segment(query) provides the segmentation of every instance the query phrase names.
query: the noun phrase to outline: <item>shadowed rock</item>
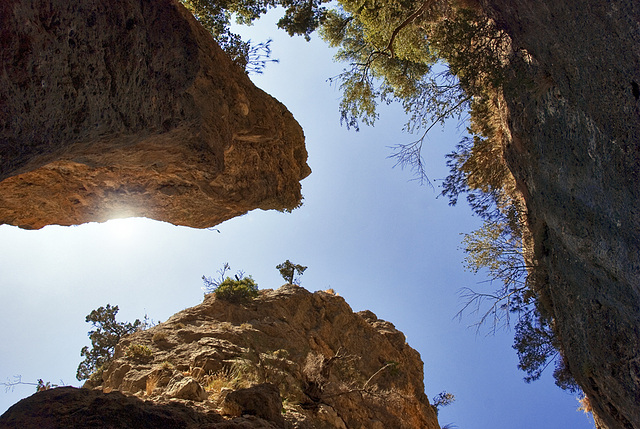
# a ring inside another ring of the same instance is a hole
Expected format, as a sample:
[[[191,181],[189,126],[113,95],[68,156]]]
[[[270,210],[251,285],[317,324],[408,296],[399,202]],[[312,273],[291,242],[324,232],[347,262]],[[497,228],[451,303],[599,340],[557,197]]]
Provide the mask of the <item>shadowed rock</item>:
[[[221,405],[224,414],[232,416],[253,415],[274,423],[279,427],[285,427],[285,421],[281,414],[282,406],[282,402],[278,388],[272,384],[265,383],[248,388],[235,390],[228,393],[224,398]]]
[[[198,228],[209,227],[253,209],[293,209],[301,202],[300,180],[310,174],[302,129],[284,105],[254,86],[244,72],[235,66],[185,8],[173,0],[129,0],[68,2],[61,0],[4,1],[0,6],[0,223],[36,229],[49,224],[70,225],[119,217],[140,216]]]
[[[506,148],[507,161],[526,200],[529,225],[533,234],[539,289],[545,310],[554,320],[555,330],[570,372],[586,393],[602,427],[627,429],[640,428],[640,92],[640,30],[640,2],[633,0],[600,1],[596,0],[567,1],[545,0],[488,0],[482,2],[488,13],[511,37],[515,49],[525,48],[531,59],[525,68],[529,76],[517,75],[505,95],[509,112],[505,117],[514,140]],[[526,78],[537,84],[532,86],[521,84]]]
[[[223,418],[215,413],[200,413],[180,403],[166,404],[159,404],[114,392],[106,394],[101,392],[69,387],[62,387],[37,393],[20,401],[7,410],[0,418],[0,427],[21,429],[62,428],[174,428],[199,427],[217,428],[216,422],[222,422]]]

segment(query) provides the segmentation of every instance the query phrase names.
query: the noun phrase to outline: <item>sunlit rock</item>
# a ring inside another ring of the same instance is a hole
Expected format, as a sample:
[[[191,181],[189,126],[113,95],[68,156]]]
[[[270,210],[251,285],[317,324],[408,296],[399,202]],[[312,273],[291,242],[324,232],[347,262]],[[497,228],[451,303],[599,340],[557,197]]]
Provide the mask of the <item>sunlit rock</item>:
[[[198,228],[209,227],[255,208],[285,210],[294,208],[301,202],[300,180],[310,174],[302,129],[284,105],[254,86],[242,70],[237,68],[185,8],[173,0],[129,0],[68,2],[62,0],[30,1],[7,0],[0,3],[0,51],[2,67],[0,74],[0,222],[27,228],[40,228],[49,224],[71,225],[120,217],[140,216]]]
[[[48,392],[37,393],[13,406],[0,419],[0,426],[17,423],[25,427],[57,427],[74,416],[88,415],[92,420],[100,419],[100,411],[91,408],[92,403],[107,404],[102,411],[109,416],[119,416],[127,406],[129,415],[161,412],[167,404],[173,404],[182,415],[193,416],[191,428],[316,428],[335,429],[356,428],[439,429],[436,413],[424,392],[423,364],[418,353],[407,344],[403,334],[390,323],[379,319],[371,311],[354,313],[343,298],[326,292],[311,293],[298,286],[286,285],[276,290],[262,290],[257,298],[244,303],[232,303],[207,294],[203,303],[176,313],[165,322],[123,338],[116,348],[114,357],[100,376],[89,380],[81,391],[60,395],[61,411],[55,414],[55,398]],[[151,359],[142,361],[126,351],[134,344],[151,350]],[[78,420],[75,427],[85,427],[88,421]],[[127,398],[134,396],[145,400],[137,402]]]

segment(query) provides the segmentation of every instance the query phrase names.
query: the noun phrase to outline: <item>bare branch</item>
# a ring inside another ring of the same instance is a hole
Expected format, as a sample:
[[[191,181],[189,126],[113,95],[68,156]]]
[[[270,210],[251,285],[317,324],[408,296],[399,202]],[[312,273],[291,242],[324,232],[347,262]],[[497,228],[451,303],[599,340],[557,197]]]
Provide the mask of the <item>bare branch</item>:
[[[397,159],[393,167],[399,166],[403,169],[410,166],[420,184],[428,183],[431,188],[434,188],[427,175],[424,167],[424,163],[421,152],[424,140],[431,129],[446,118],[453,112],[465,103],[471,100],[471,96],[467,96],[435,118],[430,126],[426,129],[418,140],[408,144],[400,144],[390,147],[396,151],[387,157]]]
[[[0,385],[5,386],[5,392],[14,391],[16,385],[25,385],[36,386],[38,392],[65,385],[61,380],[59,385],[48,382],[44,382],[42,379],[38,379],[37,382],[26,382],[22,381],[21,375],[16,375],[13,382],[7,378],[7,381],[0,383]]]

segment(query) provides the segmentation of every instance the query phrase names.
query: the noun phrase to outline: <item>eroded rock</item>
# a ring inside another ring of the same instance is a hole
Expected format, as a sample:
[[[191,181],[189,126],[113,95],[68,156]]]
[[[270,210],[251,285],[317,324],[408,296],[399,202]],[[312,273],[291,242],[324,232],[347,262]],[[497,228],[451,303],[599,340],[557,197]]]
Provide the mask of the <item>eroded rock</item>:
[[[87,389],[79,389],[71,387],[62,387],[40,392],[20,401],[8,409],[0,418],[0,427],[21,429],[62,428],[139,428],[143,429],[170,428],[184,428],[205,427],[213,429],[220,428],[230,428],[223,421],[223,417],[215,413],[203,413],[180,403],[160,404],[125,395],[119,392],[104,393]]]
[[[0,166],[0,222],[27,228],[40,228],[49,224],[70,225],[119,217],[140,216],[198,228],[209,227],[253,209],[293,209],[301,202],[300,180],[310,174],[302,129],[283,105],[253,85],[244,72],[235,66],[185,8],[173,0],[129,0],[68,2],[61,0],[4,1],[0,5]]]
[[[191,377],[184,377],[180,375],[180,376],[172,378],[169,382],[166,391],[166,395],[172,398],[175,398],[188,400],[201,401],[207,399],[208,395],[207,394],[199,383]]]
[[[285,427],[285,422],[282,416],[282,402],[279,391],[277,386],[269,383],[265,383],[250,387],[228,392],[224,397],[221,406],[223,414],[238,417],[246,414],[253,415],[274,423],[280,427]]]
[[[263,290],[258,298],[245,304],[236,304],[216,299],[214,294],[208,295],[202,304],[183,310],[159,325],[126,337],[116,347],[114,358],[99,380],[84,385],[105,392],[118,391],[156,402],[177,401],[200,410],[205,410],[234,419],[279,427],[306,428],[358,428],[439,429],[436,415],[424,392],[423,365],[418,353],[407,344],[403,335],[391,323],[378,319],[371,311],[354,313],[342,297],[323,292],[311,293],[297,286],[287,285],[275,290]],[[124,352],[134,343],[152,349],[152,360],[148,362],[135,361]],[[182,386],[182,380],[189,380],[191,387],[187,396],[176,393],[176,386]],[[202,388],[207,395],[199,396]]]

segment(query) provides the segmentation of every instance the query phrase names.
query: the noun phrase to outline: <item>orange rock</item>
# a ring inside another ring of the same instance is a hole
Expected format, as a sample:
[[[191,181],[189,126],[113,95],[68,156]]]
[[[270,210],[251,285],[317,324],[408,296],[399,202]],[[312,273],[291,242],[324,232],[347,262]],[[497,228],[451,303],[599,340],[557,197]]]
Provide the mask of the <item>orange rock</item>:
[[[284,105],[254,86],[243,71],[235,66],[188,11],[175,0],[145,1],[117,0],[108,4],[98,0],[87,0],[80,3],[52,0],[43,2],[7,0],[0,5],[0,52],[3,71],[0,75],[0,222],[27,228],[40,228],[49,224],[71,225],[120,217],[141,216],[197,228],[207,228],[256,208],[285,210],[295,208],[301,202],[300,180],[310,174],[302,129]]]

